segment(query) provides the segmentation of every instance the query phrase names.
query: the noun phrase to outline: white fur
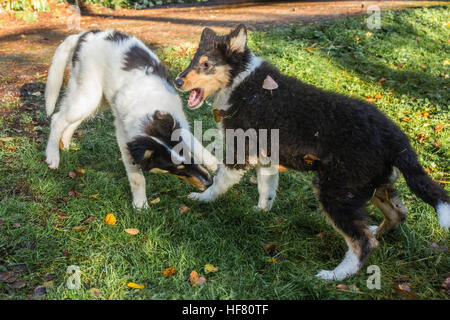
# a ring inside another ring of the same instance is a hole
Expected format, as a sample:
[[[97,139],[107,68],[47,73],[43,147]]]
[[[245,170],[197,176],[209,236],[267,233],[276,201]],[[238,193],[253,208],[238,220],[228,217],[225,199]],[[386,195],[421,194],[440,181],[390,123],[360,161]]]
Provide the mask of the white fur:
[[[257,166],[257,179],[258,185],[259,199],[257,208],[264,211],[268,211],[271,210],[274,201],[276,196],[276,190],[278,186],[278,180],[279,176],[278,171],[270,167]],[[275,171],[275,174],[272,173]]]
[[[191,199],[200,201],[207,202],[213,201],[226,192],[231,187],[239,182],[245,172],[244,170],[229,169],[224,165],[220,163],[217,173],[214,177],[213,183],[207,190],[202,193],[191,193],[189,196]]]
[[[360,262],[357,256],[353,252],[353,251],[350,247],[347,252],[343,261],[333,270],[323,270],[318,273],[316,277],[327,280],[342,280],[351,275],[356,274],[360,267]]]
[[[446,229],[450,228],[450,203],[440,202],[436,207],[436,212],[437,210],[439,224],[444,228]]]
[[[59,167],[59,143],[61,139],[64,148],[68,148],[72,135],[81,122],[96,112],[103,97],[111,108],[115,118],[116,137],[130,183],[133,196],[133,205],[137,208],[147,207],[147,201],[145,189],[146,184],[144,176],[139,168],[133,164],[126,145],[133,137],[144,134],[141,124],[144,119],[158,110],[170,113],[178,122],[182,128],[189,130],[188,123],[182,108],[182,102],[180,98],[166,80],[145,70],[137,69],[126,71],[122,69],[124,56],[131,46],[137,45],[147,51],[154,60],[159,61],[156,55],[152,52],[140,41],[133,36],[121,41],[110,41],[105,39],[113,30],[108,30],[96,33],[88,33],[78,53],[78,61],[71,70],[65,97],[61,100],[60,111],[52,116],[50,135],[46,150],[46,162],[52,170]],[[78,39],[83,33],[69,37],[57,48],[49,71],[46,89],[46,107],[48,115],[53,113],[61,85],[66,64],[70,61]]]

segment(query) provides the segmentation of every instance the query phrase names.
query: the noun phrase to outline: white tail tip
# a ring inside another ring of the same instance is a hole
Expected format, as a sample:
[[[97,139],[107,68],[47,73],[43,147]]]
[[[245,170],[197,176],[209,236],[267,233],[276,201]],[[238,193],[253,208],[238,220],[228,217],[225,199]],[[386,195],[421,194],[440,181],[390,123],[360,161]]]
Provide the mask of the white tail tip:
[[[436,207],[436,212],[437,210],[439,224],[444,228],[446,229],[450,228],[450,203],[448,203],[440,202]]]

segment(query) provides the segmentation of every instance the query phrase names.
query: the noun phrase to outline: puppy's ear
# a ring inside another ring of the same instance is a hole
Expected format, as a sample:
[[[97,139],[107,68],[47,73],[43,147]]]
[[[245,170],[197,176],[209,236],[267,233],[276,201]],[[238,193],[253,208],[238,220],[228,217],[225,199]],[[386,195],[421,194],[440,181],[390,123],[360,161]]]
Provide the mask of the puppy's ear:
[[[153,140],[149,137],[144,136],[140,136],[135,138],[130,142],[127,143],[127,146],[132,159],[133,159],[134,163],[140,165],[145,169],[147,162],[153,154],[154,145]]]
[[[247,31],[245,25],[241,24],[239,25],[238,25],[236,29],[232,31],[229,35],[229,47],[231,51],[241,53],[245,51],[247,40]]]
[[[216,33],[211,29],[207,27],[208,28],[203,29],[201,36],[201,41],[205,40],[206,39],[214,38],[216,35]]]

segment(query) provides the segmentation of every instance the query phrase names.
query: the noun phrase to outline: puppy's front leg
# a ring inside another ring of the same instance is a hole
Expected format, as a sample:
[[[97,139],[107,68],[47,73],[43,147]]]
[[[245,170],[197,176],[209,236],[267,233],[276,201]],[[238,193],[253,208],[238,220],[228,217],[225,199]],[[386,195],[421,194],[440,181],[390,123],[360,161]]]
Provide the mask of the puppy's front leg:
[[[276,188],[277,190],[279,176],[278,171],[275,167],[268,167],[258,166],[256,170],[257,170],[257,179],[258,185],[259,199],[257,208],[264,211],[269,211],[272,207],[273,202],[276,196]]]
[[[207,190],[202,193],[191,193],[189,196],[190,199],[206,202],[214,201],[216,199],[234,185],[238,183],[241,179],[245,172],[245,170],[241,170],[231,169],[222,164],[221,164],[213,181],[213,183]]]

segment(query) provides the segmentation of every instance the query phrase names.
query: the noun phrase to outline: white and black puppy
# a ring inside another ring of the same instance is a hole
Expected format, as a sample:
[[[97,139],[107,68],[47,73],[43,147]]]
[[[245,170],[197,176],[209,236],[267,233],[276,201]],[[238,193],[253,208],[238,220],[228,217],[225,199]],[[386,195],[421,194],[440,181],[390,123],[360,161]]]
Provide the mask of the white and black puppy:
[[[208,186],[212,182],[208,172],[196,163],[204,163],[208,169],[215,171],[217,167],[216,160],[190,133],[188,123],[182,109],[182,103],[169,80],[166,69],[155,54],[136,38],[114,30],[91,30],[67,37],[57,48],[49,70],[45,93],[47,116],[53,113],[62,83],[66,66],[70,63],[70,75],[66,92],[60,104],[60,110],[52,116],[50,134],[46,150],[46,162],[51,169],[57,169],[60,161],[59,149],[68,149],[73,134],[80,123],[100,109],[111,107],[113,114],[117,140],[130,183],[133,199],[133,206],[139,209],[147,206],[145,177],[140,169],[162,171],[176,175],[201,188]],[[189,152],[176,152],[172,149],[180,142],[184,143]],[[181,129],[176,140],[172,142],[172,134],[176,129]]]

